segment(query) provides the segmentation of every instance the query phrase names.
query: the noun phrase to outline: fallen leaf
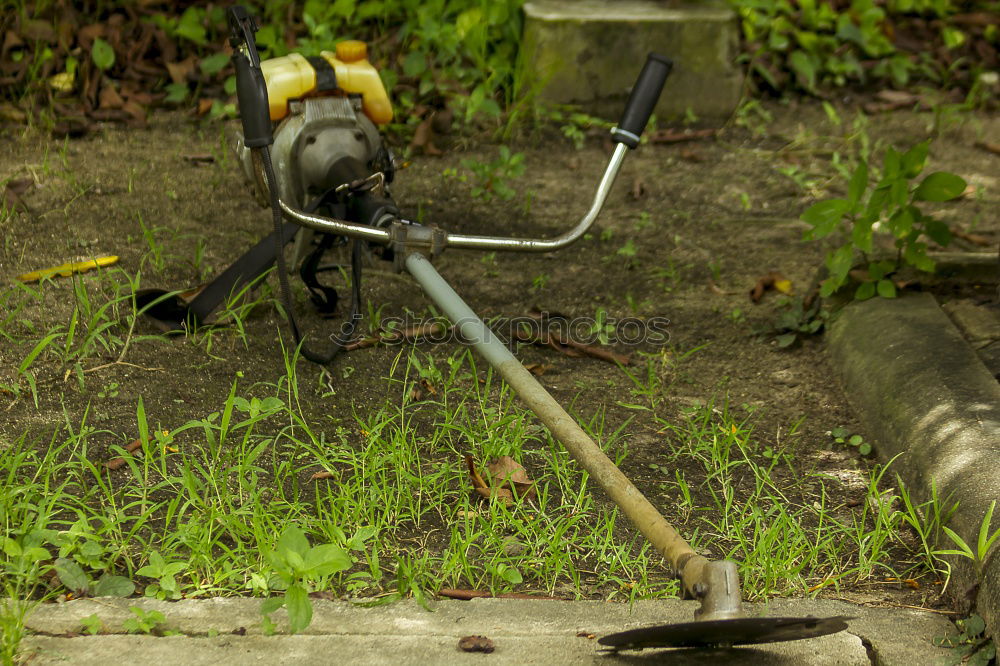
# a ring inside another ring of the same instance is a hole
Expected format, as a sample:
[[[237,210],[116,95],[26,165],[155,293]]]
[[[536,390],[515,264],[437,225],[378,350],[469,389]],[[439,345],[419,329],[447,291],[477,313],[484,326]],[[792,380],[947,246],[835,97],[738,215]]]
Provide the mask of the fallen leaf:
[[[323,600],[332,601],[336,600],[340,597],[333,592],[329,590],[316,590],[318,591],[313,591],[308,594],[309,598],[314,599],[319,599]]]
[[[980,148],[989,152],[996,155],[1000,155],[1000,143],[981,142],[977,142],[975,145]]]
[[[969,233],[957,228],[953,228],[951,232],[954,237],[964,240],[975,245],[986,247],[995,244],[988,238],[981,235]]]
[[[450,108],[444,108],[434,112],[432,116],[432,128],[435,133],[441,135],[447,135],[451,133],[454,115]]]
[[[309,481],[313,481],[326,479],[330,479],[335,477],[334,473],[329,471],[323,470],[325,471],[316,472],[310,476]]]
[[[771,271],[759,278],[750,292],[750,298],[753,303],[759,303],[762,299],[766,291],[773,289],[786,294],[790,293],[792,288],[792,283],[780,273],[776,271]]]
[[[48,82],[51,88],[57,92],[62,93],[67,93],[72,92],[75,80],[75,76],[68,72],[60,72],[50,77]]]
[[[4,188],[0,201],[4,207],[12,209],[19,208],[25,212],[29,212],[29,208],[21,196],[29,191],[34,182],[30,177],[8,181]]]
[[[27,114],[15,105],[7,102],[0,104],[0,120],[3,120],[11,122],[23,122],[27,119]]]
[[[100,89],[99,100],[99,108],[106,109],[120,109],[126,104],[118,92],[111,84],[107,83]]]
[[[536,493],[533,482],[529,478],[523,466],[509,456],[503,456],[488,464],[487,468],[494,480],[493,487],[503,489],[508,489],[520,497],[531,499],[535,497]]]
[[[31,41],[50,43],[55,41],[55,32],[52,25],[47,21],[40,19],[32,19],[24,22],[20,31],[22,35]]]
[[[592,633],[584,631],[581,631],[576,634],[577,637],[585,638],[589,640],[592,640],[596,638],[596,635]]]
[[[409,145],[410,149],[420,149],[425,155],[432,156],[438,156],[444,153],[433,144],[434,135],[433,122],[433,117],[428,117],[419,124]]]
[[[476,468],[473,459],[471,455],[466,455],[465,459],[469,472],[471,482],[474,490],[477,494],[485,499],[494,499],[506,504],[510,504],[513,500],[513,493],[509,490],[505,488],[491,488],[479,473]]]
[[[679,130],[671,128],[655,131],[649,136],[649,141],[653,143],[677,143],[704,139],[714,137],[718,131],[717,129],[710,129],[694,130],[687,128]]]
[[[527,363],[523,365],[532,375],[541,376],[554,367],[550,364],[542,363]]]
[[[919,96],[913,93],[906,91],[900,91],[888,89],[884,89],[875,94],[877,98],[885,102],[892,104],[900,104],[907,105],[915,103],[920,100]]]
[[[461,637],[457,647],[466,652],[476,652],[491,653],[496,649],[494,644],[488,637],[476,635]]]
[[[197,115],[202,116],[206,115],[212,108],[214,100],[210,98],[200,98],[197,105],[196,112]]]
[[[634,180],[631,188],[630,193],[633,199],[637,200],[643,197],[646,192],[644,182],[641,177],[637,176]]]
[[[187,82],[189,78],[195,71],[196,61],[193,55],[184,60],[179,62],[168,62],[164,63],[173,84],[183,84]]]

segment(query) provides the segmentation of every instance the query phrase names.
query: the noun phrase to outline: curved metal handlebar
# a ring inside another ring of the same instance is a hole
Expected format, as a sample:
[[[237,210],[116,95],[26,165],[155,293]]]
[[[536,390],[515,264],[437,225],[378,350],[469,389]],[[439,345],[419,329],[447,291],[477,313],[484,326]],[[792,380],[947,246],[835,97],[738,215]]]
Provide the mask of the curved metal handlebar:
[[[454,248],[508,251],[547,252],[562,248],[574,242],[587,232],[601,211],[629,148],[624,143],[617,143],[588,210],[572,230],[551,239],[526,239],[447,233],[444,246]],[[388,245],[392,239],[390,232],[385,229],[307,213],[279,200],[280,205],[286,217],[308,228],[323,232],[364,240],[381,245]]]
[[[595,221],[605,202],[615,180],[628,149],[626,145],[617,142],[613,154],[598,186],[589,209],[573,229],[559,236],[549,239],[524,239],[501,237],[480,236],[448,233],[445,247],[471,249],[538,252],[546,252],[560,249],[576,241],[586,233]]]

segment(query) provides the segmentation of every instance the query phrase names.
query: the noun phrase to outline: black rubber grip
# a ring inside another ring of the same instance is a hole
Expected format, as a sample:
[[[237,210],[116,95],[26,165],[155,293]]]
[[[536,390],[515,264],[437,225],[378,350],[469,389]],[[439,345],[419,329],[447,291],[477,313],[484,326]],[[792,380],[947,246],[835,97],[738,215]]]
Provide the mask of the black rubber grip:
[[[260,68],[253,67],[248,59],[238,51],[234,51],[232,58],[235,68],[237,96],[244,137],[244,144],[249,148],[257,148],[271,144],[273,140],[266,81]]]
[[[629,97],[624,112],[618,125],[612,132],[613,139],[632,148],[638,147],[640,137],[661,94],[665,81],[673,66],[673,61],[665,56],[650,52]]]

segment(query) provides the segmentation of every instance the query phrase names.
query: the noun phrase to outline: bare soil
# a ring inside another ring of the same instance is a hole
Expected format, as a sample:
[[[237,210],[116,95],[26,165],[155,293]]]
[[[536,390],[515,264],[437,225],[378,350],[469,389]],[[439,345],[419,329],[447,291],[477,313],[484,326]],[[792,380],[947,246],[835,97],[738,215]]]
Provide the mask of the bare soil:
[[[550,255],[484,254],[452,250],[436,261],[439,270],[483,317],[522,316],[535,309],[588,318],[603,308],[610,319],[668,317],[669,344],[619,348],[642,370],[647,358],[658,358],[665,395],[658,415],[670,420],[692,405],[711,401],[750,414],[758,444],[787,454],[798,469],[822,472],[845,479],[832,502],[848,515],[865,492],[856,482],[874,461],[832,441],[829,431],[838,425],[863,435],[831,368],[820,336],[785,350],[757,331],[772,327],[784,299],[771,291],[755,306],[747,293],[767,271],[781,271],[799,296],[809,289],[824,249],[801,239],[805,225],[796,218],[821,190],[836,192],[843,187],[830,169],[830,144],[802,138],[840,134],[815,104],[770,107],[777,118],[762,137],[732,126],[718,138],[674,145],[646,145],[630,156],[595,230],[574,246]],[[102,255],[117,255],[128,272],[142,271],[142,287],[179,288],[201,284],[269,230],[269,218],[248,193],[220,126],[173,114],[155,114],[145,131],[109,126],[82,139],[58,142],[35,132],[8,129],[1,139],[4,178],[30,177],[34,184],[22,198],[29,208],[5,221],[0,256],[0,284],[10,285],[21,272]],[[108,446],[136,437],[136,398],[141,395],[151,422],[167,427],[204,416],[222,406],[238,371],[245,386],[274,381],[285,372],[279,342],[291,340],[283,320],[268,302],[246,318],[246,341],[234,330],[215,333],[210,349],[183,337],[136,340],[122,362],[88,373],[84,389],[48,354],[37,360],[38,407],[29,395],[0,397],[0,442],[11,442],[26,431],[43,446],[54,429],[89,412],[89,424],[109,432]],[[442,157],[420,157],[398,175],[393,191],[408,217],[460,232],[545,237],[569,227],[584,211],[608,157],[608,146],[595,137],[580,151],[555,136],[539,136],[512,146],[526,154],[527,173],[514,183],[519,195],[511,202],[480,202],[469,196],[469,185],[443,173],[467,159],[493,160],[495,145],[451,146]],[[524,346],[517,352],[524,362],[549,365],[540,380],[556,397],[586,419],[602,411],[611,430],[628,421],[628,455],[621,468],[686,535],[691,531],[663,482],[671,480],[658,465],[669,445],[660,425],[634,408],[633,384],[619,367],[596,359],[566,357],[544,347]],[[931,168],[958,171],[978,190],[946,211],[947,219],[996,243],[999,239],[997,157],[974,146],[998,135],[998,119],[968,114],[931,145]],[[303,360],[297,371],[306,414],[319,430],[353,422],[353,413],[400,390],[383,380],[400,348],[356,350],[337,359],[330,376]],[[49,327],[68,323],[73,304],[73,281],[59,278],[43,285],[44,301],[17,314],[37,333],[30,341],[0,346],[0,371],[6,383],[17,383],[16,367]],[[389,264],[369,261],[363,286],[364,298],[387,317],[426,312],[427,300],[409,277],[392,274]],[[933,115],[898,112],[872,118],[870,135],[904,148],[925,137]],[[298,314],[317,341],[335,324],[316,318],[298,293]],[[860,599],[899,594],[888,584],[840,591]],[[152,260],[139,221],[156,237],[163,263]],[[790,165],[814,182],[805,188],[776,169]],[[931,591],[909,592],[906,601],[936,603]],[[116,361],[116,353],[89,359],[87,368]],[[456,343],[421,348],[446,357]],[[144,322],[136,333],[153,336],[158,331]],[[192,155],[213,155],[209,163],[187,159]],[[337,389],[334,398],[323,397],[328,382]]]

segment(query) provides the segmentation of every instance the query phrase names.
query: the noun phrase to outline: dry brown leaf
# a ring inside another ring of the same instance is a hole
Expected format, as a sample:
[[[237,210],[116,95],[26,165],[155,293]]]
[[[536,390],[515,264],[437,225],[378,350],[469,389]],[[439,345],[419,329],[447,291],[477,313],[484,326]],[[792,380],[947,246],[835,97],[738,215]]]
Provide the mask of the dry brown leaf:
[[[187,82],[189,78],[195,71],[196,62],[193,55],[184,60],[179,62],[168,62],[164,63],[173,84],[183,84]]]
[[[29,191],[34,181],[30,178],[23,178],[12,180],[7,182],[0,198],[0,202],[4,207],[12,209],[19,208],[25,212],[29,212],[29,207],[21,196]]]
[[[649,138],[650,142],[655,143],[677,143],[704,139],[714,137],[718,131],[717,129],[703,129],[699,130],[666,128],[666,129],[654,131]]]
[[[104,109],[121,109],[125,103],[118,91],[109,83],[105,83],[100,90],[98,107]]]
[[[207,114],[212,108],[214,100],[210,98],[199,98],[196,111],[197,115],[202,116]]]
[[[16,106],[10,103],[2,103],[0,106],[0,120],[18,123],[23,122],[27,119],[27,114]]]
[[[104,24],[97,23],[89,25],[79,29],[77,33],[77,41],[85,50],[89,50],[91,47],[95,38],[104,38],[106,35],[106,29]]]
[[[434,145],[433,141],[434,137],[433,120],[433,116],[425,119],[418,125],[410,144],[410,149],[418,149],[422,150],[423,154],[431,156],[438,156],[444,153]]]
[[[917,103],[920,99],[919,95],[906,91],[900,91],[888,89],[884,89],[876,93],[876,97],[882,101],[892,104],[907,105]]]
[[[495,489],[513,491],[519,498],[534,499],[536,492],[533,483],[528,476],[525,468],[509,456],[503,456],[488,464],[487,468],[494,481],[493,485]]]
[[[984,142],[977,142],[975,145],[980,148],[996,155],[1000,155],[1000,144],[996,143]]]
[[[435,133],[439,135],[446,135],[451,134],[454,115],[450,108],[444,108],[434,112],[432,116],[432,128]]]
[[[771,271],[759,278],[750,292],[750,298],[753,303],[759,303],[767,291],[772,289],[787,294],[791,292],[792,283],[780,273],[776,271]]]
[[[495,649],[494,643],[488,637],[477,635],[466,636],[460,639],[458,646],[462,651],[469,652],[475,652],[492,653]]]
[[[964,240],[975,245],[986,247],[991,246],[995,243],[988,238],[981,235],[969,233],[957,228],[952,228],[952,235],[957,238]]]
[[[596,638],[596,634],[584,631],[579,631],[576,636],[578,637],[585,638],[589,640],[592,640]]]
[[[631,188],[630,193],[633,199],[637,200],[643,197],[646,192],[646,190],[643,179],[637,176],[634,180]]]
[[[324,470],[315,473],[310,476],[309,481],[315,481],[319,480],[335,478],[334,473],[329,471]]]
[[[527,363],[523,365],[532,375],[541,376],[554,367],[550,364],[542,363]]]
[[[36,41],[43,42],[50,44],[55,41],[55,32],[51,23],[42,19],[32,19],[24,22],[20,31],[23,36],[31,41]]]

